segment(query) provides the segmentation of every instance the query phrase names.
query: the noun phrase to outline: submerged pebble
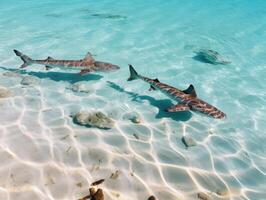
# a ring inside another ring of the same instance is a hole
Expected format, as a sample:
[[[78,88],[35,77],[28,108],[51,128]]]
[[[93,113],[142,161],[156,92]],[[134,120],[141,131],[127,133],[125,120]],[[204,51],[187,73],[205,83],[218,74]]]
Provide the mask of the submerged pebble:
[[[140,139],[138,135],[134,133],[133,135],[136,139]]]
[[[133,112],[135,113],[129,113],[125,114],[123,118],[129,120],[133,123],[137,124],[141,123],[141,119],[139,115],[140,114]]]
[[[103,190],[102,189],[98,189],[96,192],[96,189],[91,190],[91,189],[90,187],[90,192],[91,200],[104,200]]]
[[[110,118],[109,118],[104,114],[101,112],[97,112],[91,113],[83,111],[82,112],[78,112],[74,117],[74,122],[76,122],[78,124],[91,127],[95,127],[103,129],[110,129],[114,127],[114,121]]]
[[[22,75],[16,72],[8,71],[6,72],[5,72],[1,75],[8,77],[15,77],[13,78],[17,77],[21,77]]]
[[[0,86],[0,98],[6,98],[11,96],[11,92],[6,88],[2,86]]]
[[[227,189],[218,189],[216,192],[217,195],[222,196],[226,196],[228,193]]]
[[[99,180],[98,180],[92,183],[91,186],[95,186],[100,184],[104,182],[105,180],[106,179],[101,179]]]
[[[210,200],[210,197],[206,194],[202,192],[199,192],[198,194],[198,198],[202,200]]]
[[[69,88],[74,92],[89,93],[90,92],[89,89],[86,88],[85,84],[80,83],[76,83],[74,84]]]
[[[117,169],[116,172],[111,174],[110,178],[115,180],[116,179],[120,176],[119,175],[120,173]]]
[[[182,137],[182,141],[186,147],[190,147],[195,146],[197,145],[196,141],[195,141],[191,138],[184,136]]]
[[[38,83],[39,81],[39,79],[33,76],[26,76],[22,79],[21,84],[24,85],[33,85]]]

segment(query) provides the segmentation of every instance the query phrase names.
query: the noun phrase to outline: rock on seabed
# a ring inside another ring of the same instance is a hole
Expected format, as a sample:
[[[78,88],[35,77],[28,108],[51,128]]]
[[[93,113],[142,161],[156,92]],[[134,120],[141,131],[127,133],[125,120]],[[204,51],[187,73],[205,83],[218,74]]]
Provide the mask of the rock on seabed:
[[[6,88],[2,86],[0,86],[0,98],[6,98],[11,96],[11,92]]]
[[[14,78],[23,76],[17,72],[8,71],[6,72],[5,72],[1,75],[8,77],[13,77],[11,78],[15,77]]]
[[[91,113],[83,111],[79,112],[74,116],[74,122],[76,122],[76,123],[84,126],[95,127],[102,129],[110,129],[114,127],[114,121],[110,118],[109,118],[104,114],[101,112],[97,112]]]
[[[39,81],[39,79],[35,77],[31,76],[26,76],[22,79],[21,84],[24,85],[33,85],[38,83]]]
[[[186,147],[190,147],[198,145],[197,144],[193,139],[185,136],[183,136],[182,139],[182,141]]]

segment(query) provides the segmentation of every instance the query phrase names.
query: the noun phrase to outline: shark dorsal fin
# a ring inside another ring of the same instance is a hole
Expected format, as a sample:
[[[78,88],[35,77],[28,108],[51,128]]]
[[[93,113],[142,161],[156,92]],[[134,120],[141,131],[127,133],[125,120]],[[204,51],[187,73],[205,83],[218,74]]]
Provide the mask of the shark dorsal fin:
[[[94,63],[95,61],[93,58],[91,53],[89,51],[84,58],[83,60],[87,62],[89,62]]]
[[[193,85],[191,83],[188,88],[185,90],[183,90],[183,92],[192,96],[193,97],[197,97],[197,95]]]
[[[49,56],[46,58],[46,61],[53,60],[55,59]]]
[[[47,60],[55,60],[55,59],[49,56],[48,55]]]
[[[156,79],[153,80],[156,82],[160,82],[157,77]]]

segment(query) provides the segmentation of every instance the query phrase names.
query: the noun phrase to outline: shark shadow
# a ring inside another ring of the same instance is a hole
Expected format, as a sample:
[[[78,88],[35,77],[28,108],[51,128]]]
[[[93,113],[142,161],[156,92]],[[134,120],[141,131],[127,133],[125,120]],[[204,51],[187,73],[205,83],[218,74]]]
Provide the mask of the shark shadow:
[[[66,81],[72,84],[81,81],[85,81],[98,80],[102,78],[104,76],[94,74],[80,75],[77,73],[73,73],[55,72],[35,72],[31,71],[29,72],[25,70],[18,69],[14,69],[2,67],[0,67],[0,69],[6,70],[7,71],[16,72],[23,75],[29,75],[37,77],[41,79],[50,79],[57,82],[60,81]]]
[[[126,90],[115,83],[113,82],[107,81],[107,82],[111,88],[112,88],[119,92],[127,94],[132,100],[133,101],[140,103],[145,100],[149,101],[149,103],[153,106],[157,107],[159,110],[159,111],[155,117],[157,119],[166,118],[170,118],[176,121],[187,121],[192,117],[192,113],[188,111],[174,112],[170,113],[165,111],[166,108],[173,105],[171,100],[167,99],[160,100],[156,100],[155,98],[145,95],[138,95],[137,93],[126,91]]]

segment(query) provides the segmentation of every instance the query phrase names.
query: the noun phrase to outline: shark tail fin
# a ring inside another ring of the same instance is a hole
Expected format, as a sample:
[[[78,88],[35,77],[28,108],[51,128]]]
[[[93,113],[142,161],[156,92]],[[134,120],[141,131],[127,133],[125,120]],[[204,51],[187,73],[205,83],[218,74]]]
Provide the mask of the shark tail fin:
[[[21,58],[24,63],[22,64],[20,68],[24,68],[31,64],[33,60],[29,57],[23,54],[17,50],[14,50],[14,52],[17,56]]]
[[[135,69],[134,69],[132,65],[129,64],[130,76],[127,80],[128,81],[130,81],[135,80],[139,78],[139,76]]]

